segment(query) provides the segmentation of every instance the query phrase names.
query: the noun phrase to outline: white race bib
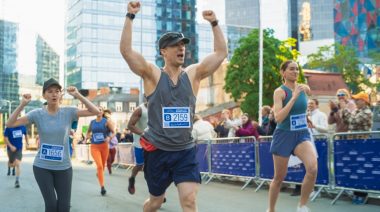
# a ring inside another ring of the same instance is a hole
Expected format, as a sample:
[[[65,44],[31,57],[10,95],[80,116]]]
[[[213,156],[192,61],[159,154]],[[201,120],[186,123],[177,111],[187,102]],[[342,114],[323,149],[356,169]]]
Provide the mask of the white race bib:
[[[191,128],[190,107],[164,107],[163,106],[162,111],[163,128]]]
[[[40,155],[40,159],[50,161],[62,162],[63,160],[64,147],[61,145],[57,145],[47,144],[43,143],[41,146]]]
[[[93,139],[95,143],[99,143],[104,141],[105,140],[104,135],[103,133],[94,133],[93,135]]]
[[[23,136],[22,130],[16,130],[12,132],[13,134],[13,138],[19,138]]]
[[[299,130],[303,129],[307,129],[307,123],[306,114],[300,114],[296,115],[291,115],[290,118],[290,127],[291,131]]]

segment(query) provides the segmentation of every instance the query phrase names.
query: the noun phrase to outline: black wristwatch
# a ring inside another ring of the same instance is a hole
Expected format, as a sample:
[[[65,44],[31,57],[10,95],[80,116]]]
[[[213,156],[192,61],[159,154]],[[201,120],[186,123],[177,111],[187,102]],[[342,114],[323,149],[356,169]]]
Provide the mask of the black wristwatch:
[[[135,14],[131,13],[127,13],[126,16],[127,17],[131,20],[133,20],[135,18]]]
[[[218,25],[218,20],[215,20],[211,22],[211,26],[214,27]]]

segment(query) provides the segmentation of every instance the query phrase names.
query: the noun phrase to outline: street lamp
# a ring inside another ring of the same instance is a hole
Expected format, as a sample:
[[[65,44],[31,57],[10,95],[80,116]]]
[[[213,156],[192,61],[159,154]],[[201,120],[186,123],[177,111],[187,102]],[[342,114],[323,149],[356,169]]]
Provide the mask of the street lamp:
[[[9,103],[8,104],[8,120],[11,114],[11,107],[13,102],[14,102],[16,101],[12,101],[3,99],[1,101]]]

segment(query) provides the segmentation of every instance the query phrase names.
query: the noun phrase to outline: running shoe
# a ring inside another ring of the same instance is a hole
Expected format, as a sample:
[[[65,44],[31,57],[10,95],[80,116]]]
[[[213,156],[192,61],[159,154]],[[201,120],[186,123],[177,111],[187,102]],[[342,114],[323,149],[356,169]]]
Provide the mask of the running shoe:
[[[135,192],[135,179],[134,177],[130,177],[129,179],[128,192],[133,195]]]
[[[300,207],[299,205],[297,208],[297,212],[311,212],[311,211],[307,206],[303,205],[303,206]]]
[[[19,181],[17,179],[15,182],[15,188],[19,188],[20,186]]]
[[[101,188],[101,192],[100,192],[103,197],[106,193],[106,191],[103,185]]]

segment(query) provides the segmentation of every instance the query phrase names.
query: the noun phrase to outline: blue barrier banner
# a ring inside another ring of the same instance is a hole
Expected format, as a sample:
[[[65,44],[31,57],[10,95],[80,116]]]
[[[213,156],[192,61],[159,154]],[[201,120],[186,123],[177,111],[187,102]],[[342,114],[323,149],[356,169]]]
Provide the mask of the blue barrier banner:
[[[208,166],[207,147],[208,144],[197,144],[196,147],[196,159],[198,163],[199,171],[202,172],[209,172]]]
[[[273,179],[274,173],[273,160],[272,155],[270,152],[270,150],[271,142],[260,142],[259,145],[259,177],[265,179]]]
[[[328,141],[325,139],[319,139],[315,141],[318,154],[318,173],[316,181],[316,185],[328,185],[329,181],[328,157]],[[270,152],[270,148],[271,142],[263,142],[259,144],[260,171],[259,176],[264,179],[273,179],[274,173],[273,160],[272,155]],[[291,167],[288,167],[288,171],[284,181],[302,183],[303,179],[306,172],[303,164]]]
[[[226,174],[231,175],[242,176],[255,177],[255,145],[252,141],[252,143],[243,143],[221,144],[212,144],[211,147],[212,162],[211,169],[212,173],[221,174]]]
[[[379,181],[380,177],[380,139],[354,139],[352,140],[338,140],[334,142],[334,165],[335,181],[337,186],[349,188],[380,191],[380,185]]]

